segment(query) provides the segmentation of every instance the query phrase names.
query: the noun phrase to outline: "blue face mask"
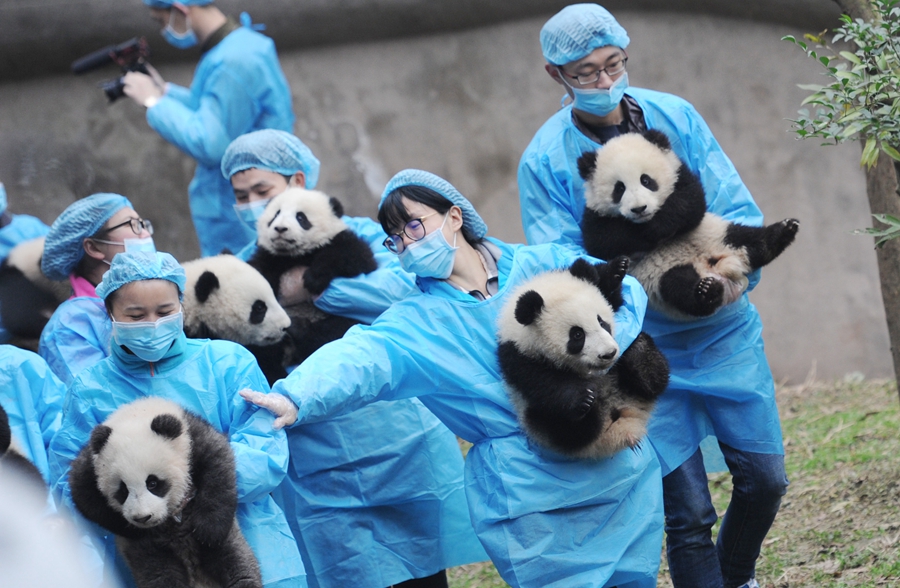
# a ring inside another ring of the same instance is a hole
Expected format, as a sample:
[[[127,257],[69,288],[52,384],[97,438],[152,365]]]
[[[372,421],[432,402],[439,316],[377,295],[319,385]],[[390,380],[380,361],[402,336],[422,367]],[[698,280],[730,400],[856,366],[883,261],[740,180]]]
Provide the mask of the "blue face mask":
[[[124,322],[112,321],[112,334],[116,343],[127,348],[138,357],[147,362],[157,362],[166,354],[183,329],[183,311],[179,312],[156,321],[132,322]]]
[[[6,211],[8,205],[7,196],[3,183],[0,183],[0,216]]]
[[[574,101],[573,108],[598,116],[605,116],[612,112],[620,103],[628,86],[628,75],[626,71],[607,89],[581,89],[570,86],[574,94]]]
[[[455,246],[456,236],[454,234],[454,246],[447,243],[442,231],[444,225],[449,214],[448,211],[440,228],[427,235],[422,239],[409,244],[399,256],[399,263],[405,270],[421,277],[431,277],[441,279],[447,279],[452,273],[456,250],[459,248]]]
[[[257,232],[257,221],[262,215],[267,205],[271,199],[259,200],[242,204],[235,204],[233,207],[239,219],[255,233]]]
[[[172,28],[171,19],[171,11],[169,21],[166,26],[161,32],[164,39],[171,45],[179,49],[187,49],[196,46],[199,40],[196,34],[192,29],[189,17],[186,17],[186,21],[187,31],[183,33],[178,33]],[[174,11],[173,7],[171,10]]]
[[[143,252],[154,253],[157,251],[152,237],[148,237],[146,238],[127,238],[120,242],[99,239],[93,238],[94,241],[106,244],[123,246],[126,252]]]

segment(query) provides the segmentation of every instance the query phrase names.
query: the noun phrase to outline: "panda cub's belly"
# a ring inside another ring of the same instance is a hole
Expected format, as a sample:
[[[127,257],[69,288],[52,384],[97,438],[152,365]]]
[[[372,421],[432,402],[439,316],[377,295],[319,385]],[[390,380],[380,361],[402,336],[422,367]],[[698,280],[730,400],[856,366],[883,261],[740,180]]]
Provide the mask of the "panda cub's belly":
[[[648,253],[633,266],[629,272],[639,281],[647,292],[652,305],[658,308],[665,307],[660,291],[660,285],[663,275],[672,268],[684,265],[692,265],[701,278],[711,277],[722,283],[725,289],[724,304],[728,304],[737,300],[749,285],[747,275],[751,269],[747,252],[742,248],[736,248],[728,246],[725,239],[729,222],[712,213],[706,213],[698,227],[661,245]]]

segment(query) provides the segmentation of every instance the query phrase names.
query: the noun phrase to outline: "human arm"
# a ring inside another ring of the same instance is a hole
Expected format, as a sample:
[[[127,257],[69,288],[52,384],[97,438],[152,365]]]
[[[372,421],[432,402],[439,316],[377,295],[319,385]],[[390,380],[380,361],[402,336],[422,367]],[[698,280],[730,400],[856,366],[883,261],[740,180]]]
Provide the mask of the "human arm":
[[[522,224],[528,244],[556,243],[580,249],[583,243],[579,221],[583,211],[575,209],[579,203],[570,195],[571,183],[578,177],[572,175],[573,170],[566,168],[555,170],[549,153],[540,153],[533,142],[522,156],[518,171],[518,179]]]
[[[39,344],[38,353],[47,363],[51,370],[65,386],[70,386],[78,374],[84,369],[94,365],[108,356],[108,348],[111,330],[111,323],[100,299],[81,297],[64,302],[54,313],[42,332]]]

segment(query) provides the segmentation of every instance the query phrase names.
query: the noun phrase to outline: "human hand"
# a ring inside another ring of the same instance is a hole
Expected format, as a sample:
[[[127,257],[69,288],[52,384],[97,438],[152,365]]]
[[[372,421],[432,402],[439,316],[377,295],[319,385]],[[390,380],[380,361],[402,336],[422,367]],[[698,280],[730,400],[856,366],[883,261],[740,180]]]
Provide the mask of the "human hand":
[[[238,392],[247,402],[268,410],[277,416],[273,424],[273,428],[277,430],[293,424],[297,421],[298,408],[291,399],[281,394],[273,392],[267,393],[258,392],[251,389],[243,389]]]
[[[144,67],[145,67],[150,76],[158,87],[165,93],[166,89],[166,83],[159,72],[149,63],[144,63]]]
[[[138,72],[128,72],[123,77],[123,93],[133,99],[139,105],[145,106],[149,99],[159,99],[163,94],[164,87],[159,85],[151,76]]]
[[[290,269],[280,277],[278,302],[284,307],[291,306],[300,303],[311,301],[313,297],[304,286],[303,276],[307,268],[303,266]]]

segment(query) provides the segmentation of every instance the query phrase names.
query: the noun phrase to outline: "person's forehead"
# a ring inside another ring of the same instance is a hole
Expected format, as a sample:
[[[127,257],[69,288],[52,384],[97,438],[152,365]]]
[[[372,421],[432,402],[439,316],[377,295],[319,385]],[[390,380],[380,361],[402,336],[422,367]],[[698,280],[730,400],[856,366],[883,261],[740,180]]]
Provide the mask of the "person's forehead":
[[[278,173],[273,171],[256,168],[252,168],[235,173],[232,177],[231,181],[233,188],[248,189],[261,182],[266,182],[272,184],[276,184],[286,183],[284,177]]]
[[[120,308],[142,306],[153,307],[164,304],[178,303],[178,292],[177,285],[168,280],[160,279],[149,279],[130,282],[121,287],[117,299]]]
[[[600,47],[594,50],[586,56],[578,60],[568,63],[563,66],[567,71],[576,70],[584,68],[588,66],[601,67],[606,64],[606,62],[612,58],[624,55],[624,50],[616,46],[608,45],[609,46]]]

